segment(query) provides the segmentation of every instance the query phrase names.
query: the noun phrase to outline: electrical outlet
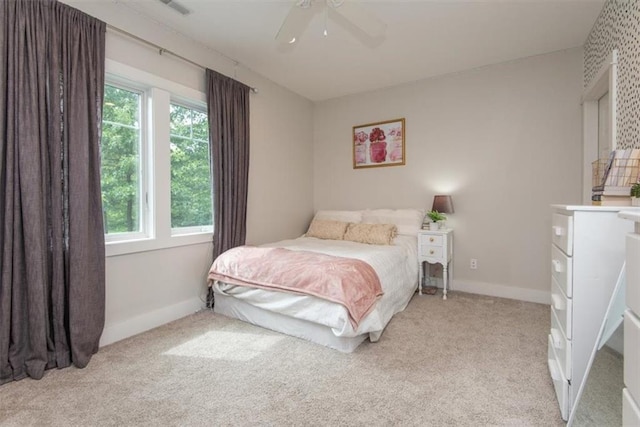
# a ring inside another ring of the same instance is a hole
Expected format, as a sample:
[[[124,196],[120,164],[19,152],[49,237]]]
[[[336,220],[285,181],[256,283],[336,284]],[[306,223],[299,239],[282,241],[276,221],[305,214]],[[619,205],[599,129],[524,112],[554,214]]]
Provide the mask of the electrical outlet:
[[[473,257],[470,261],[470,268],[475,270],[476,268],[477,270],[477,259],[473,259]]]

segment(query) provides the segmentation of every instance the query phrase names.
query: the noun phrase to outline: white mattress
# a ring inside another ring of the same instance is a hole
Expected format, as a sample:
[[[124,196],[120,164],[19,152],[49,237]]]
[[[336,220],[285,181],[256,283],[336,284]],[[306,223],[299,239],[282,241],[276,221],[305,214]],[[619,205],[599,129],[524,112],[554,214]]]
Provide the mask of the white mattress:
[[[417,245],[415,236],[398,235],[393,245],[385,246],[364,244],[347,241],[337,241],[303,237],[269,244],[264,246],[285,248],[295,250],[303,250],[359,259],[371,265],[378,274],[384,294],[377,302],[375,307],[360,323],[356,331],[352,327],[347,310],[344,306],[312,296],[300,295],[290,293],[245,287],[218,282],[214,284],[214,292],[239,300],[263,310],[299,319],[328,327],[336,337],[354,337],[369,333],[370,341],[377,341],[385,327],[394,314],[405,309],[417,286],[418,274]]]

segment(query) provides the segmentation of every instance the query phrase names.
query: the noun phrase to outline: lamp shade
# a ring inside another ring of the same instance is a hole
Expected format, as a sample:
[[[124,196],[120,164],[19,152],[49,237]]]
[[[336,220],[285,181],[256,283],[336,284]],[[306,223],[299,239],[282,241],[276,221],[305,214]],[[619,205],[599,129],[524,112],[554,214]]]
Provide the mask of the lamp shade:
[[[433,201],[432,209],[438,212],[447,214],[454,213],[454,210],[451,196],[447,195],[435,195]]]

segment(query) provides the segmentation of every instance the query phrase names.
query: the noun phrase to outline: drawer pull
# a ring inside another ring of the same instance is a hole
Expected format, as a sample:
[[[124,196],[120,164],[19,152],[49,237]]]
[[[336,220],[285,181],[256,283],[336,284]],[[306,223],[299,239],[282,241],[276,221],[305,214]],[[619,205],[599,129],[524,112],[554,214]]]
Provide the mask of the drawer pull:
[[[564,311],[565,309],[564,299],[559,296],[560,295],[554,294],[552,295],[552,299],[553,307],[557,310]]]
[[[560,261],[553,259],[552,262],[552,264],[554,271],[558,273],[563,272],[563,268],[561,263],[560,262]]]
[[[558,370],[556,361],[553,359],[548,359],[548,364],[550,373],[552,380],[556,381],[560,381],[559,371]]]
[[[553,232],[555,236],[561,236],[564,234],[564,230],[562,227],[558,226],[553,226]]]
[[[429,240],[430,242],[434,242],[434,238],[432,236]]]
[[[435,254],[434,253],[434,250],[430,250],[429,253],[431,255]]]
[[[552,328],[551,331],[552,342],[554,347],[558,349],[562,349],[563,348],[561,335],[559,331],[556,329]]]

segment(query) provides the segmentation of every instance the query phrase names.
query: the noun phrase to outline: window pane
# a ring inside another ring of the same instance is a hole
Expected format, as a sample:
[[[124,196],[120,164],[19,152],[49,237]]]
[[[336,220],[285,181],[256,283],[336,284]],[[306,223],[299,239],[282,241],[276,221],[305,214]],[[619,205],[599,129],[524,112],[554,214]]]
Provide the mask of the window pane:
[[[106,85],[105,89],[103,115],[103,120],[109,122],[114,122],[139,128],[139,124],[140,94],[135,92],[121,89],[110,85]]]
[[[137,232],[141,231],[140,216],[140,183],[140,149],[141,141],[140,118],[141,94],[112,86],[106,84],[105,89],[101,152],[101,178],[105,234],[109,234],[129,232]]]
[[[210,155],[206,114],[199,111],[172,104],[171,109],[171,227],[178,228],[212,225],[212,192],[210,162]]]
[[[205,113],[197,111],[193,111],[193,137],[200,140],[204,141],[208,141],[209,135],[208,123],[207,116]]]
[[[171,135],[175,135],[190,138],[191,136],[191,110],[187,108],[177,105],[171,104],[170,109],[170,129]]]

